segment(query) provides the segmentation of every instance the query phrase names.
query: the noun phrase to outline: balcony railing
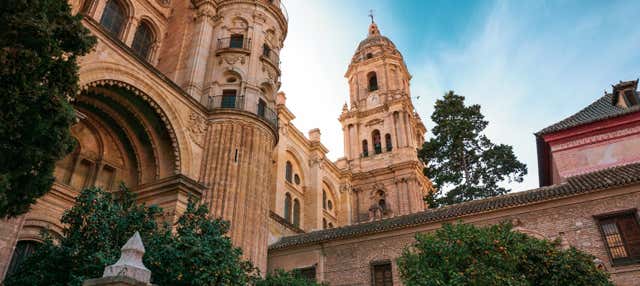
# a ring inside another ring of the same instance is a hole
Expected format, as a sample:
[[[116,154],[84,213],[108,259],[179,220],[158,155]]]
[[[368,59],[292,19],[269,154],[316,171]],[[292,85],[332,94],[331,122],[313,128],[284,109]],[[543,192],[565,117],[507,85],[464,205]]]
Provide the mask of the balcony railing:
[[[244,96],[221,95],[216,96],[209,96],[208,108],[211,109],[221,108],[226,109],[224,108],[237,109],[244,109]]]
[[[267,50],[263,49],[263,51],[261,57],[267,60],[268,61],[277,68],[279,67],[280,62],[279,55],[275,52],[272,50]]]
[[[267,106],[258,104],[257,109],[257,115],[262,118],[264,119],[277,130],[278,123],[278,119],[277,112]]]
[[[222,109],[234,109],[248,111],[245,107],[245,101],[244,96],[222,95],[218,95],[216,96],[209,96],[208,101],[207,107],[211,110]],[[265,105],[259,104],[258,103],[255,114],[259,117],[262,118],[268,122],[271,126],[277,130],[278,122],[277,112],[270,108]]]
[[[226,49],[235,49],[247,51],[247,52],[250,51],[251,45],[251,38],[229,37],[227,38],[222,38],[218,39],[217,44],[217,50]]]

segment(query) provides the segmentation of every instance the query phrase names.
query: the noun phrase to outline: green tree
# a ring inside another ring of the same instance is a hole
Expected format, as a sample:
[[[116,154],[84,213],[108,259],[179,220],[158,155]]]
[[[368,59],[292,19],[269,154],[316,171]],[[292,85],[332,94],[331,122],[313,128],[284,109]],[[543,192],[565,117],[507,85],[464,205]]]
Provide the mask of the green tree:
[[[255,286],[317,286],[328,285],[326,284],[319,284],[315,282],[302,277],[297,273],[293,272],[286,272],[278,268],[274,273],[268,275],[263,279],[256,282]]]
[[[49,190],[53,181],[52,175],[55,162],[71,151],[74,145],[69,129],[75,118],[75,113],[68,100],[75,96],[78,89],[78,68],[76,59],[90,51],[96,40],[81,23],[81,16],[77,15],[73,16],[67,1],[36,0],[13,0],[0,2],[0,68],[0,218],[15,216],[26,212],[34,201]]]
[[[499,184],[507,180],[511,182],[522,182],[523,176],[527,174],[527,169],[526,165],[518,161],[511,146],[502,144],[498,145],[494,144],[482,133],[488,124],[481,112],[479,105],[465,106],[464,97],[449,91],[443,98],[436,101],[435,108],[431,118],[435,125],[432,130],[434,136],[424,143],[419,153],[419,157],[425,164],[424,174],[432,180],[438,192],[432,194],[425,198],[431,207],[436,207],[504,194],[510,191]]]
[[[596,268],[593,262],[594,257],[573,248],[563,250],[559,248],[559,241],[540,240],[513,230],[509,223],[485,227],[480,227],[464,224],[446,224],[434,233],[417,235],[415,245],[405,249],[398,261],[401,278],[406,286],[465,285],[547,286],[558,285],[589,286],[612,286],[607,273]]]
[[[116,199],[109,193],[96,188],[91,188],[83,191],[77,198],[73,208],[65,212],[61,220],[65,225],[62,236],[56,244],[50,237],[10,276],[5,279],[5,286],[30,285],[81,285],[85,279],[101,277],[105,266],[115,263],[120,255],[120,249],[135,231],[140,231],[146,250],[143,263],[152,271],[152,280],[159,285],[245,285],[254,281],[254,270],[250,263],[241,259],[241,250],[232,246],[231,241],[225,234],[228,230],[228,223],[218,219],[208,219],[208,209],[203,206],[197,207],[193,202],[189,203],[187,209],[175,226],[175,232],[167,225],[159,226],[155,221],[162,213],[160,208],[153,206],[149,207],[135,204],[133,195],[124,188]]]

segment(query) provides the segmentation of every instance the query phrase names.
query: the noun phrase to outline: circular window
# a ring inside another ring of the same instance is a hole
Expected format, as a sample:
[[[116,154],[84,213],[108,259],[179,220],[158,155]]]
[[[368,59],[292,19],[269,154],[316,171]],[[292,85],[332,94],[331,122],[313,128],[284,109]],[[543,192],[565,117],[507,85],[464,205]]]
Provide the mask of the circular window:
[[[299,185],[300,183],[300,178],[297,173],[296,175],[295,173],[294,177],[294,181],[296,185]]]
[[[328,209],[331,210],[332,210],[333,206],[332,203],[333,202],[329,200],[327,203]]]
[[[229,77],[231,78],[227,78],[227,82],[229,83],[233,83],[237,81],[238,80],[234,77]]]

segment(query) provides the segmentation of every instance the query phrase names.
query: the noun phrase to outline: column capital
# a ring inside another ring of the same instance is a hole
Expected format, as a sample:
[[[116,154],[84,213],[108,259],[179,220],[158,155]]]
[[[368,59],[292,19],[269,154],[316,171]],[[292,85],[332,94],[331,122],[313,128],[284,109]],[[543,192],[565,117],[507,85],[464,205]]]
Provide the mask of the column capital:
[[[210,0],[197,0],[193,2],[197,10],[196,15],[197,18],[200,18],[205,17],[214,22],[220,17],[216,15],[216,6],[214,1]]]

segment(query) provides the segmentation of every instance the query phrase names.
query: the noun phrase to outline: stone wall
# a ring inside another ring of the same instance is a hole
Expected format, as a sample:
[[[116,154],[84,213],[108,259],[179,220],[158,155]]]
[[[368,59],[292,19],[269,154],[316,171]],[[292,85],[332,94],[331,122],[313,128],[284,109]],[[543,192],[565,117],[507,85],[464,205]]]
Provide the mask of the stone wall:
[[[461,217],[448,222],[454,222],[460,219],[465,222],[480,225],[494,224],[503,221],[513,221],[521,231],[550,239],[561,237],[569,244],[589,253],[604,261],[616,285],[627,286],[637,285],[640,280],[640,264],[617,267],[612,266],[595,220],[594,215],[637,208],[640,204],[640,186],[636,185],[632,187],[613,189],[525,206],[498,210],[477,215]],[[317,280],[328,282],[332,285],[371,285],[371,262],[383,260],[392,260],[394,285],[402,285],[395,260],[401,255],[402,250],[413,242],[415,234],[433,231],[441,226],[441,221],[412,227],[318,244],[274,250],[270,250],[268,270],[272,271],[279,268],[291,269],[318,264]]]

